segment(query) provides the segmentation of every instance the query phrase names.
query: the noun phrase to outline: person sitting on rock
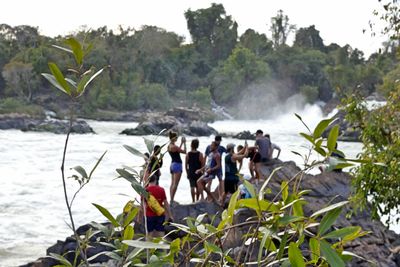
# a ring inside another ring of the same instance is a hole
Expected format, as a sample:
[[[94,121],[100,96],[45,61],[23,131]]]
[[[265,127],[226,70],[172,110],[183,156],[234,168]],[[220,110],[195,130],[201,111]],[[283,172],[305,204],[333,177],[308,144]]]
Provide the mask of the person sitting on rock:
[[[239,153],[234,153],[234,149],[235,145],[231,143],[227,145],[227,153],[228,153],[225,157],[225,173],[224,188],[224,192],[221,199],[221,206],[223,206],[227,195],[235,193],[238,188],[239,178],[239,173],[237,167],[237,162],[242,160],[247,156],[248,152],[248,146],[246,145],[245,144],[244,151],[240,151]]]
[[[221,145],[222,139],[223,138],[219,135],[216,135],[214,141],[217,144],[218,148],[217,147],[218,152],[222,158],[223,153],[226,153],[226,149],[225,147]],[[223,184],[222,175],[223,177],[222,171],[222,167],[217,174],[218,179],[219,183],[218,187],[219,196],[221,197],[223,193]],[[206,157],[210,154],[211,148],[210,150],[211,145],[208,145],[205,151],[205,155]],[[212,179],[207,185],[208,189],[211,190]]]
[[[205,164],[205,166],[197,170],[196,173],[200,173],[204,171],[204,174],[198,179],[197,184],[200,196],[200,201],[204,200],[203,195],[203,191],[205,190],[207,194],[207,196],[211,198],[214,202],[218,203],[216,198],[215,197],[211,192],[210,188],[209,188],[205,185],[210,181],[214,179],[221,171],[221,157],[219,152],[218,151],[218,146],[217,142],[213,141],[210,146],[210,153],[208,157],[208,159],[209,163]]]
[[[187,177],[189,180],[191,191],[192,200],[193,204],[196,200],[199,200],[199,195],[200,197],[199,191],[197,187],[197,181],[200,177],[201,175],[200,173],[196,173],[196,170],[201,169],[204,165],[204,158],[203,154],[199,151],[197,149],[199,145],[199,140],[197,139],[193,139],[191,143],[191,151],[188,152],[186,156],[185,164],[186,174],[187,172]]]
[[[273,155],[274,150],[277,150],[278,152],[277,156],[274,159],[278,159],[280,155],[281,151],[281,148],[277,145],[274,143],[272,143],[271,139],[269,134],[267,134],[264,136],[270,140],[270,146],[268,159],[271,160],[273,159]]]
[[[151,204],[149,200],[145,200],[145,214],[147,222],[147,229],[150,237],[162,237],[165,231],[164,226],[164,222],[169,220],[173,220],[173,218],[168,201],[167,202],[166,194],[164,188],[163,188],[156,184],[157,178],[154,174],[149,177],[149,183],[145,190],[152,195],[157,202],[158,203],[153,203]],[[159,205],[157,208],[157,204]]]
[[[170,168],[171,176],[172,180],[171,181],[170,190],[171,204],[173,204],[174,199],[182,173],[182,161],[179,153],[186,154],[186,141],[185,137],[182,137],[180,147],[175,144],[178,139],[178,137],[177,133],[171,131],[169,134],[170,143],[168,146],[168,151],[171,157],[171,164]]]
[[[263,131],[259,129],[259,130],[256,131],[256,138],[255,145],[258,149],[258,151],[261,157],[261,162],[265,163],[266,162],[268,161],[270,146],[271,146],[270,141],[268,138],[263,135]]]

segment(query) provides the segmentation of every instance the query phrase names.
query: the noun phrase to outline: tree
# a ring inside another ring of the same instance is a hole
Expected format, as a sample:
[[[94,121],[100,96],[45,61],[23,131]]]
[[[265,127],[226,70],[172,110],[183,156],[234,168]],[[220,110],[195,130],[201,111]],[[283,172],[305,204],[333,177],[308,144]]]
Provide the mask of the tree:
[[[33,71],[33,68],[31,64],[27,64],[20,62],[10,62],[3,67],[2,75],[8,86],[15,94],[29,102],[32,100],[33,95],[33,91],[36,89],[37,81],[38,80]]]
[[[255,54],[248,49],[239,46],[235,48],[227,60],[217,69],[212,74],[212,86],[211,90],[214,100],[219,103],[231,103],[239,100],[241,93],[245,91],[244,88],[254,82],[260,79],[270,77],[270,68],[265,62],[257,58]]]
[[[272,41],[268,40],[265,34],[261,34],[257,32],[252,29],[247,29],[240,37],[240,45],[250,50],[257,56],[264,56],[268,53],[272,51]]]
[[[218,61],[226,59],[231,53],[237,42],[237,23],[233,20],[231,16],[227,16],[224,8],[222,4],[217,4],[213,3],[209,8],[192,11],[190,9],[185,12],[185,17],[187,21],[187,26],[194,44],[197,50],[208,59],[211,65],[216,65]]]
[[[294,44],[294,46],[297,46],[311,49],[315,49],[320,51],[324,51],[325,49],[322,38],[320,37],[319,32],[320,31],[316,30],[314,25],[312,25],[306,28],[300,28],[296,33]]]
[[[290,33],[295,30],[295,25],[293,25],[289,23],[289,19],[287,15],[284,15],[283,10],[278,10],[277,14],[276,16],[271,18],[271,25],[270,29],[272,34],[272,40],[275,48],[279,47],[286,44],[287,39]]]

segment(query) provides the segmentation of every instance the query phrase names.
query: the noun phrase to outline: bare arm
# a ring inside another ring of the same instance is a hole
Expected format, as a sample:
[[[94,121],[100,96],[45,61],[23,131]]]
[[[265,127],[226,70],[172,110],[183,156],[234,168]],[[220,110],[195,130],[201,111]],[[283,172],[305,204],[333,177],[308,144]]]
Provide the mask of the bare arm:
[[[188,175],[189,171],[189,164],[188,163],[189,153],[188,153],[185,158],[185,166],[186,172]]]

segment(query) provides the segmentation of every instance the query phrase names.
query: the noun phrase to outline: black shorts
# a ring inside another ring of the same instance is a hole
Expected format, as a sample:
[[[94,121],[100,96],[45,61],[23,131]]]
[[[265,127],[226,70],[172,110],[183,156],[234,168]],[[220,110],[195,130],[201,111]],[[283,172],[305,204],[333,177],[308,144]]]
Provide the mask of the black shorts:
[[[156,231],[163,232],[165,231],[164,225],[163,225],[165,221],[165,216],[163,215],[161,216],[147,216],[147,228],[148,232]]]
[[[230,193],[232,194],[236,192],[238,188],[238,185],[239,179],[235,178],[225,178],[224,183],[224,189],[225,193]]]
[[[250,160],[254,163],[260,163],[261,161],[261,155],[258,151]]]
[[[196,187],[197,187],[197,181],[200,177],[201,175],[194,174],[190,174],[189,176],[188,174],[188,177],[190,185],[191,188]]]

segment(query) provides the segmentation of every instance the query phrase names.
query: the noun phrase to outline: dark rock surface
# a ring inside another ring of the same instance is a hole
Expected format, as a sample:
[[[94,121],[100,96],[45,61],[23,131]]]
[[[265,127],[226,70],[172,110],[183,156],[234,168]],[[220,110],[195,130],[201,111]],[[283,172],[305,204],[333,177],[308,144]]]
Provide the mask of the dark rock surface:
[[[66,134],[69,126],[69,122],[65,120],[49,119],[44,119],[32,118],[28,116],[19,114],[8,114],[6,115],[0,116],[0,130],[13,129],[18,129],[24,131],[52,132],[56,134]],[[74,120],[71,131],[73,133],[85,134],[86,133],[94,133],[93,129],[83,120]]]
[[[327,137],[331,128],[336,125],[339,125],[339,133],[338,140],[340,141],[357,142],[361,142],[360,137],[360,131],[354,129],[350,124],[345,118],[346,113],[342,110],[339,110],[333,117],[337,120],[333,123],[327,128],[323,134],[324,137]]]
[[[217,131],[211,127],[207,125],[207,123],[201,120],[206,115],[201,115],[201,111],[197,109],[180,108],[176,108],[164,113],[150,113],[145,115],[141,120],[142,120],[136,128],[131,128],[123,130],[120,134],[133,135],[142,135],[159,134],[164,128],[165,130],[164,135],[168,133],[171,130],[179,133],[188,135],[193,136],[208,136],[217,134]],[[200,114],[198,117],[196,114]]]
[[[371,231],[371,233],[352,242],[344,248],[345,250],[350,251],[373,262],[375,264],[359,259],[354,259],[347,266],[371,266],[394,267],[399,266],[400,252],[400,236],[392,231],[388,230],[380,221],[372,221],[368,210],[354,214],[349,218],[345,217],[352,207],[347,206],[333,226],[336,227],[357,226],[361,226],[364,231]],[[311,192],[304,197],[308,203],[304,208],[305,215],[310,215],[314,212],[323,208],[328,205],[348,199],[350,192],[351,176],[346,173],[342,173],[330,172],[317,175],[305,175],[302,179],[302,189],[307,189]],[[283,165],[283,167],[275,173],[268,186],[272,192],[266,196],[270,199],[278,193],[281,187],[281,183],[288,180],[298,174],[300,170],[293,162],[282,162],[278,160],[274,160],[268,165],[264,165],[262,169],[264,176],[269,175],[273,169]],[[214,216],[222,212],[221,208],[212,203],[204,202],[186,205],[174,204],[172,210],[176,222],[184,224],[186,216],[195,218],[199,215],[205,213],[209,214],[203,219],[210,222]],[[244,260],[240,247],[244,241],[243,237],[246,233],[248,228],[242,227],[231,231],[229,233],[224,244],[225,248],[232,248],[231,255],[236,259]],[[71,246],[73,247],[74,243],[73,239],[67,238],[64,242],[58,241],[55,245],[48,249],[47,253],[51,252],[63,252]],[[245,222],[249,218],[254,216],[254,211],[247,209],[241,209],[236,215],[234,219],[235,223]],[[51,266],[45,264],[42,260],[25,266]],[[141,228],[144,224],[135,224],[135,233],[144,232]],[[247,261],[257,260],[257,253],[253,253]],[[77,230],[83,233],[89,226],[87,225]],[[178,232],[172,237],[177,237],[183,234]],[[96,251],[102,250],[102,247],[95,247]],[[215,225],[219,222],[217,218],[214,223]],[[258,252],[257,247],[253,250]]]

